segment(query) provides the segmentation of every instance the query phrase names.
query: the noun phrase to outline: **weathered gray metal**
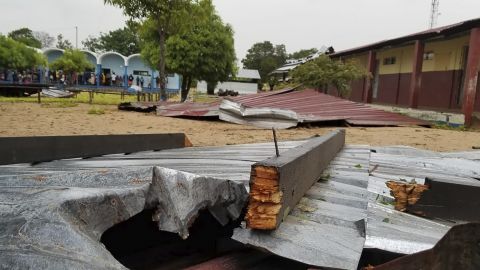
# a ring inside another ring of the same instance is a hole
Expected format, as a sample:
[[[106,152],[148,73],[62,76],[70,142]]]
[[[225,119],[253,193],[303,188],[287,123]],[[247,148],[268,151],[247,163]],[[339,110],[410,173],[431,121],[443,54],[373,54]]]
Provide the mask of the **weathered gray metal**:
[[[345,141],[345,130],[341,129],[332,132],[323,136],[311,139],[303,144],[286,152],[279,156],[274,156],[262,161],[253,164],[250,183],[250,198],[247,215],[247,226],[256,229],[273,229],[277,228],[282,220],[295,206],[315,182],[317,182],[323,171],[335,157],[339,151],[343,148]],[[266,178],[268,176],[258,175],[258,169],[275,171],[275,175],[268,182],[275,182],[266,189],[264,184],[260,186],[256,190],[256,182]],[[270,211],[265,208],[275,208],[277,213],[265,213]],[[258,199],[253,193],[254,192],[261,193]]]
[[[423,269],[446,270],[454,269],[475,270],[480,269],[480,251],[479,247],[480,239],[480,223],[471,223],[467,224],[463,224],[452,227],[442,239],[431,249],[426,250],[413,254],[399,258],[381,265],[363,269],[376,270],[392,270],[415,269]]]
[[[172,231],[184,231],[186,222],[198,208],[191,192],[197,185],[206,192],[226,195],[213,200],[210,195],[201,193],[197,201],[215,215],[217,205],[236,207],[237,201],[233,195],[239,199],[248,189],[251,165],[276,154],[273,142],[261,144],[175,149],[153,152],[142,152],[129,155],[118,154],[86,159],[61,160],[33,165],[23,164],[0,166],[0,268],[75,269],[124,269],[98,241],[104,230],[131,217],[146,208],[155,208],[162,202],[169,203],[179,199],[186,206],[168,210],[181,222],[166,222],[167,215],[161,215],[162,223],[169,224]],[[437,165],[433,166],[428,159],[416,159],[414,150],[410,149],[410,155],[397,153],[396,158],[386,156],[387,148],[377,153],[370,153],[370,146],[355,147],[347,146],[333,161],[323,174],[322,181],[315,183],[276,231],[268,234],[254,234],[244,229],[236,229],[234,237],[287,258],[308,263],[312,265],[348,269],[354,267],[363,248],[377,248],[398,253],[409,254],[433,247],[453,224],[444,221],[430,220],[395,211],[388,201],[393,199],[383,182],[388,180],[413,177],[420,183],[427,176],[437,175],[460,181],[478,181],[473,178],[475,170],[464,164],[478,164],[463,159],[460,153],[456,154],[456,162],[441,163],[442,157],[433,158]],[[187,189],[175,190],[177,199],[168,199],[158,193],[161,185],[170,190],[175,189],[174,179],[158,177],[157,187],[152,187],[153,169],[156,165],[163,176],[173,173]],[[303,141],[279,142],[280,155],[289,149],[301,145]],[[220,222],[236,211],[231,211],[216,216]],[[446,166],[444,171],[438,170],[439,166]],[[376,164],[376,169],[369,174]]]
[[[126,153],[153,150],[159,150],[185,147],[187,140],[185,134],[181,133],[173,134],[147,134],[125,135],[99,135],[77,136],[49,136],[27,137],[6,137],[0,138],[0,165],[20,163],[35,163],[70,158],[80,158],[93,157],[107,154]]]
[[[367,192],[369,160],[370,150],[366,147],[351,147],[347,146],[341,151],[324,172],[322,178],[310,188],[300,202],[292,210],[276,230],[267,232],[242,228],[235,229],[233,237],[237,241],[264,249],[277,255],[319,267],[324,267],[340,269],[356,269],[363,249],[365,238],[365,224],[367,216]]]

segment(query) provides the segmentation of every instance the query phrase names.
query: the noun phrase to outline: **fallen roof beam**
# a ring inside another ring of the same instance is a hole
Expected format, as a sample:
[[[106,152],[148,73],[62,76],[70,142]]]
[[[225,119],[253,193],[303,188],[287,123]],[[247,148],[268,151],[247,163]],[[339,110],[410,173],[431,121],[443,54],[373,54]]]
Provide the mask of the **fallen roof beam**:
[[[448,220],[469,221],[480,221],[478,209],[480,208],[480,199],[478,195],[480,192],[480,181],[472,180],[467,182],[440,180],[430,178],[426,178],[424,185],[413,183],[409,183],[390,181],[386,183],[395,199],[395,209],[401,211],[405,211],[430,218],[439,218]]]
[[[337,130],[329,134],[313,139],[276,157],[272,157],[268,159],[252,165],[250,183],[250,196],[248,208],[246,216],[247,227],[254,229],[267,230],[272,230],[277,228],[283,219],[289,212],[300,200],[316,181],[320,178],[323,171],[329,164],[343,147],[345,143],[345,130]]]
[[[144,151],[180,148],[191,146],[192,145],[184,133],[173,133],[171,134],[146,134],[124,135],[98,135],[76,136],[50,136],[28,137],[8,137],[0,138],[0,165],[23,163],[34,163],[71,158],[82,158],[99,156],[108,154],[129,153]]]

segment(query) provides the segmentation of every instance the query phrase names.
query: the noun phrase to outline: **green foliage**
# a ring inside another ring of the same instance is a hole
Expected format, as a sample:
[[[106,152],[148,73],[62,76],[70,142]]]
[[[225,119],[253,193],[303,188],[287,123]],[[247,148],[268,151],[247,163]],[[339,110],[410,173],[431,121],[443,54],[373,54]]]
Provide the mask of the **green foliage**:
[[[242,61],[244,68],[255,69],[259,70],[260,75],[263,82],[267,82],[269,74],[277,68],[283,65],[287,57],[285,45],[274,45],[269,41],[263,41],[265,42],[256,43],[249,49],[247,55]]]
[[[182,83],[182,100],[185,100],[192,82],[195,80],[205,80],[211,84],[220,81],[225,81],[232,75],[235,70],[235,57],[233,31],[229,25],[225,25],[217,14],[211,0],[202,0],[189,6],[188,9],[190,11],[189,20],[185,20],[179,23],[175,33],[171,32],[166,41],[166,55],[165,55],[167,71],[181,74],[183,78]],[[149,65],[154,66],[160,66],[161,58],[158,53],[160,45],[160,38],[156,29],[154,20],[149,19],[145,21],[141,28],[142,46],[142,56]]]
[[[105,110],[102,108],[93,107],[89,109],[87,113],[93,115],[101,115],[105,114]]]
[[[57,42],[56,47],[60,49],[66,50],[68,49],[72,49],[73,47],[73,46],[69,40],[65,39],[64,38],[62,34],[59,34],[57,37]]]
[[[140,52],[139,38],[137,34],[137,25],[130,23],[125,27],[114,30],[107,33],[101,33],[99,37],[95,37],[89,36],[86,40],[82,41],[83,46],[87,49],[94,52],[114,51],[118,52],[123,55],[128,56]]]
[[[347,97],[350,92],[350,85],[351,81],[361,78],[367,75],[366,71],[354,63],[352,62],[348,62],[344,63],[340,61],[333,60],[329,57],[325,55],[321,55],[321,56],[298,67],[292,71],[292,77],[296,83],[302,83],[304,86],[314,88],[319,90],[331,86],[335,87],[338,91],[341,97]]]
[[[150,53],[153,48],[158,48],[158,65],[156,66],[159,71],[161,90],[161,95],[162,99],[166,99],[166,93],[164,88],[165,84],[165,43],[168,36],[181,28],[181,24],[190,20],[190,16],[189,8],[194,1],[192,0],[104,0],[105,3],[113,5],[122,8],[124,13],[132,19],[138,19],[146,23],[145,28],[150,29],[154,29],[156,34],[145,40],[145,47],[150,48]],[[149,57],[143,57],[148,63]],[[145,56],[146,53],[141,54]]]
[[[12,31],[8,34],[8,37],[14,40],[24,44],[31,47],[37,48],[41,48],[42,45],[40,41],[34,37],[33,31],[28,28],[22,28]]]
[[[42,107],[44,102],[52,105],[46,105],[47,107],[51,107],[56,106],[52,104],[63,104],[61,105],[56,105],[59,107],[71,107],[68,105],[62,105],[65,104],[81,104],[79,103],[88,104],[89,102],[89,93],[83,92],[75,96],[70,98],[54,98],[42,97]],[[95,93],[93,101],[93,104],[98,105],[117,105],[123,102],[133,102],[137,101],[137,96],[132,94],[133,95],[126,95],[124,100],[122,100],[120,95],[114,94]],[[29,97],[0,97],[0,102],[10,102],[14,103],[18,102],[37,103],[37,97],[38,96],[34,95]]]
[[[28,47],[24,44],[16,41],[10,38],[0,35],[0,67],[6,69],[14,69],[20,71],[43,65],[46,65],[46,60],[43,54],[39,53],[33,49]]]
[[[61,70],[66,73],[70,73],[70,74],[83,72],[88,69],[94,69],[93,65],[89,62],[85,54],[79,50],[75,49],[67,49],[61,57],[57,58],[54,62],[50,63],[50,68],[54,70]]]
[[[308,56],[318,52],[318,49],[314,48],[310,48],[312,49],[303,49],[296,52],[292,53],[288,55],[288,59],[299,59],[304,58]]]

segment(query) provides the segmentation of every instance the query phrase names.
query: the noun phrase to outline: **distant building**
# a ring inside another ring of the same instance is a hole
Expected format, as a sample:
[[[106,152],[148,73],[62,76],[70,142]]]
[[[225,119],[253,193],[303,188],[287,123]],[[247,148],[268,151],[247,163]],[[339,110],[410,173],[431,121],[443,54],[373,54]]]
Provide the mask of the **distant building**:
[[[473,111],[480,112],[480,86],[478,82],[480,62],[480,18],[404,36],[330,54],[332,58],[347,61],[351,60],[355,61],[368,70],[372,76],[352,83],[351,100],[364,102],[396,105],[414,108],[427,108],[446,111],[447,110],[455,111],[464,110],[466,126],[471,124]],[[335,94],[334,90],[329,94]]]
[[[219,89],[226,90],[232,90],[237,92],[240,94],[250,94],[257,93],[258,89],[258,83],[261,78],[258,70],[240,69],[235,77],[230,78],[227,82],[218,82],[218,83],[214,91],[217,93]],[[197,85],[197,91],[201,93],[207,93],[207,83],[204,81],[199,81]]]
[[[290,59],[286,60],[285,64],[277,69],[270,73],[270,75],[275,77],[277,81],[282,82],[288,82],[291,78],[289,73],[294,69],[300,65],[318,57],[319,56],[323,54],[328,54],[333,52],[333,47],[328,47],[323,46],[318,52],[310,55],[304,58],[298,59]]]
[[[127,79],[129,75],[133,75],[134,79],[132,84],[135,85],[137,77],[143,77],[144,83],[144,88],[149,89],[157,89],[159,86],[156,79],[159,75],[158,71],[149,67],[141,58],[140,54],[134,54],[127,57],[115,52],[106,52],[97,54],[97,53],[86,50],[82,50],[85,54],[88,60],[92,63],[95,68],[91,70],[87,70],[84,72],[92,72],[97,77],[96,84],[97,86],[101,86],[101,80],[99,79],[101,74],[113,76],[113,74],[120,76],[122,81],[121,84],[123,86],[127,85]],[[168,74],[166,89],[170,91],[180,91],[180,76],[177,74]],[[56,48],[47,48],[42,51],[49,63],[51,63],[64,54],[64,50]]]

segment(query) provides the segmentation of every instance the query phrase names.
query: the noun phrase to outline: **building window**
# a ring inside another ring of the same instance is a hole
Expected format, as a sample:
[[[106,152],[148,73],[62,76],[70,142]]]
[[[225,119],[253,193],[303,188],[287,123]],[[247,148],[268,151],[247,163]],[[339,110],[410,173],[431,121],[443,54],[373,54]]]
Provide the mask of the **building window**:
[[[383,59],[383,65],[394,65],[396,62],[396,57],[387,57]]]
[[[432,51],[428,51],[430,52],[425,52],[423,56],[423,59],[426,60],[433,60],[434,58],[434,52]]]
[[[137,70],[134,70],[133,73],[133,75],[147,76],[151,76],[150,75],[148,71]]]

